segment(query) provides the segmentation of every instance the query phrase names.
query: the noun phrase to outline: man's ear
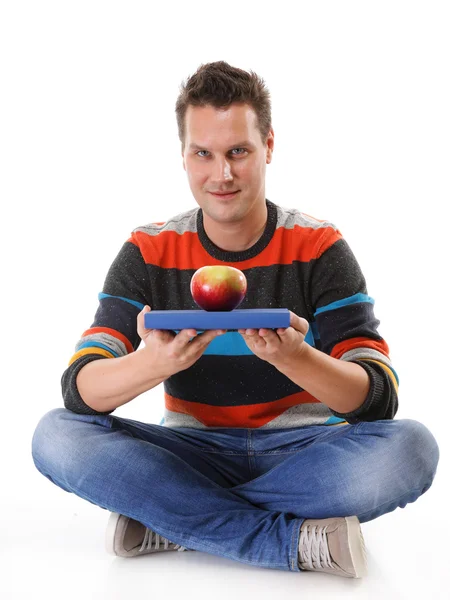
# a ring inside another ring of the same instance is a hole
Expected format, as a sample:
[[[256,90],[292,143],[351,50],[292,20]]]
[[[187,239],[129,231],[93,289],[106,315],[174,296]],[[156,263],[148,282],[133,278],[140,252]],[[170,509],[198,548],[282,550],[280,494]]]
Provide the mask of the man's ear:
[[[274,147],[274,132],[273,128],[271,128],[268,135],[266,143],[267,147],[266,154],[266,164],[270,163],[272,159],[272,155]]]

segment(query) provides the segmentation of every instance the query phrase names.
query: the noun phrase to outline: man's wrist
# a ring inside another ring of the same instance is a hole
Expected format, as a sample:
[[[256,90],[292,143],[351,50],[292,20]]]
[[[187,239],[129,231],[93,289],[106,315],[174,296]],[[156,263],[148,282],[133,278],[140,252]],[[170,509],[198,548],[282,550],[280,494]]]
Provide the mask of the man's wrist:
[[[304,390],[336,412],[343,414],[352,412],[362,406],[370,391],[370,379],[366,371],[359,364],[334,358],[304,342],[305,345],[297,355],[282,365],[277,366],[278,370]]]
[[[289,377],[288,373],[294,374],[298,371],[298,367],[301,362],[309,359],[309,351],[311,350],[311,346],[306,342],[304,341],[299,347],[298,351],[293,355],[287,358],[281,363],[274,365],[279,371]]]

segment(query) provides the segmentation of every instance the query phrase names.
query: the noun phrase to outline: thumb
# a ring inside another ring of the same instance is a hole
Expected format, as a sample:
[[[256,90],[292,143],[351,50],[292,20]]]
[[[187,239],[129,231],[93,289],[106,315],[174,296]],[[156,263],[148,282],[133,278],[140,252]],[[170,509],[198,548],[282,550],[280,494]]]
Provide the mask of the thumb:
[[[145,305],[142,310],[138,313],[137,317],[138,327],[141,323],[144,328],[144,315],[150,311],[152,309],[147,305]]]
[[[309,323],[306,318],[300,317],[299,318],[299,326],[301,331],[305,336],[308,332],[309,328]]]
[[[298,331],[300,331],[305,336],[308,332],[309,328],[309,324],[308,320],[295,314],[290,311],[290,317],[291,315],[290,323],[291,327],[292,327]]]
[[[152,329],[148,329],[145,324],[145,314],[151,311],[151,310],[150,306],[146,305],[145,305],[141,311],[137,316],[137,331],[141,338],[143,339],[144,335],[148,335],[146,334]]]

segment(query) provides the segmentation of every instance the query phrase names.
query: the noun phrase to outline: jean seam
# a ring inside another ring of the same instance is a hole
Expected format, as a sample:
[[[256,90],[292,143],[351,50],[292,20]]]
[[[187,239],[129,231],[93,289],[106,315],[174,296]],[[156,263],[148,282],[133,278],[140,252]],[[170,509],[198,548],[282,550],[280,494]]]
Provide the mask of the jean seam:
[[[279,451],[257,451],[251,453],[256,456],[258,455],[285,454],[294,454],[298,452],[302,451],[308,448],[313,444],[321,442],[320,436],[316,436],[310,443],[303,447],[295,450]],[[337,437],[345,435],[350,431],[353,433],[357,430],[358,426],[362,423],[357,423],[359,424],[353,425],[349,424],[352,429],[347,428],[343,428],[334,432],[326,438],[327,441],[333,439],[333,440]],[[248,453],[242,453],[238,451],[224,451],[218,450],[204,449],[200,448],[201,451],[206,453],[231,454],[239,454],[244,456]]]
[[[299,562],[298,550],[299,544],[299,539],[301,526],[305,519],[300,518],[294,520],[293,530],[291,539],[290,556],[289,555],[290,569],[292,571],[300,571]]]
[[[295,449],[297,450],[281,451],[271,451],[251,452],[251,453],[235,451],[231,451],[209,450],[199,448],[199,450],[205,453],[216,454],[225,454],[236,455],[247,456],[247,454],[254,456],[280,454],[293,454],[302,450],[304,448]]]
[[[253,484],[255,482],[259,479],[265,477],[283,466],[282,462],[272,467],[270,470],[269,470],[253,479],[248,482],[243,483],[233,487],[233,489],[243,487],[249,483]],[[353,434],[354,430],[350,430],[343,427],[341,431],[337,431],[331,436],[326,437],[328,442],[330,439],[334,439],[345,434],[346,436],[349,431]],[[297,450],[291,453],[293,454],[301,452],[309,448],[316,443],[320,443],[320,439],[315,438],[312,442],[303,448]]]

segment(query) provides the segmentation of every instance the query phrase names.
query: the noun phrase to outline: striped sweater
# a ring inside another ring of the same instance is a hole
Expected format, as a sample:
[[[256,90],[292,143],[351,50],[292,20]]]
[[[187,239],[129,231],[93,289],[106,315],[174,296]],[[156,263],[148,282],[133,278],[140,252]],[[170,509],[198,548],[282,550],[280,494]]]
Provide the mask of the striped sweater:
[[[311,425],[333,425],[394,418],[398,408],[398,377],[391,363],[388,345],[377,331],[379,323],[374,314],[374,299],[368,296],[365,279],[354,255],[337,227],[328,221],[316,219],[297,210],[284,208],[266,199],[268,214],[265,231],[253,246],[241,252],[223,251],[208,238],[203,225],[203,213],[200,207],[179,214],[162,223],[153,222],[133,230],[109,268],[92,325],[82,334],[61,380],[64,406],[74,412],[88,414],[111,414],[97,412],[85,404],[77,389],[76,378],[80,369],[90,361],[120,357],[137,350],[141,342],[137,329],[137,315],[147,303],[154,310],[198,310],[190,292],[190,280],[195,271],[205,265],[231,265],[241,270],[247,278],[247,294],[239,308],[286,308],[308,320],[310,326],[305,342],[334,358],[359,363],[370,377],[370,390],[362,406],[350,413],[339,413],[329,408],[289,379],[269,363],[258,358],[247,346],[239,332],[230,331],[214,339],[200,358],[189,368],[171,376],[163,382],[165,409],[161,425],[170,427],[217,428],[284,428]]]

